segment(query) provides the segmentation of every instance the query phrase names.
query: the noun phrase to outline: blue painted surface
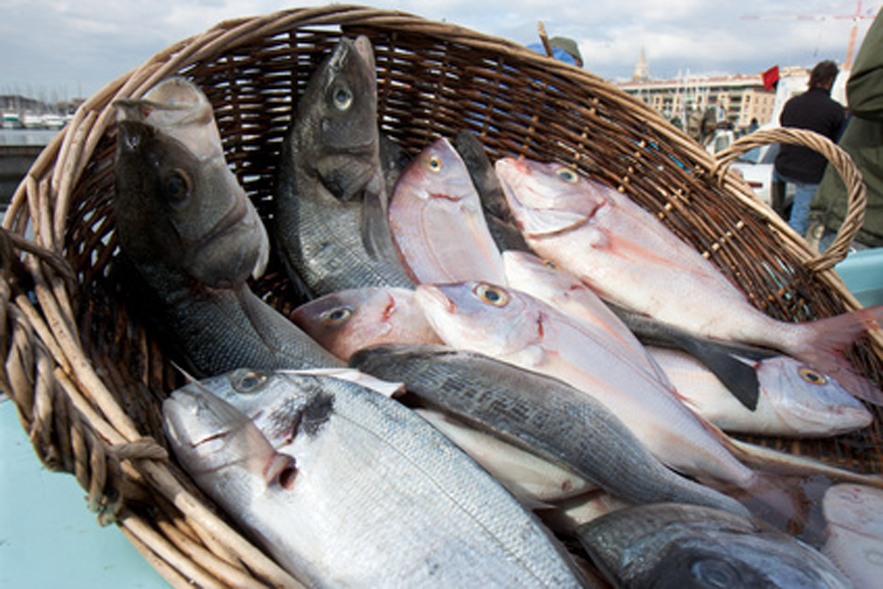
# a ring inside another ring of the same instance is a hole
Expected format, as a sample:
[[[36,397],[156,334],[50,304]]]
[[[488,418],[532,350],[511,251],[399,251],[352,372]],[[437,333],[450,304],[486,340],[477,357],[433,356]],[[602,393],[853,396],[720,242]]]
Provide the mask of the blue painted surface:
[[[0,460],[0,588],[33,588],[54,587],[70,589],[132,588],[139,589],[168,588],[169,584],[152,568],[116,526],[100,527],[96,515],[88,510],[85,494],[72,475],[48,471],[39,461],[19,421],[14,402],[0,400],[0,446],[2,453]]]
[[[843,261],[836,265],[835,269],[848,289],[864,307],[883,305],[883,248],[871,248],[850,253]]]

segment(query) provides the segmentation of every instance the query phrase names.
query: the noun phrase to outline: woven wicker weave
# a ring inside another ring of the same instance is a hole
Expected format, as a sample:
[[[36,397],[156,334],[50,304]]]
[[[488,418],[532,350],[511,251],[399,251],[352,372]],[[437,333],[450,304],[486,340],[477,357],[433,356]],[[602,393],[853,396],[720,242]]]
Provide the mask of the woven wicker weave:
[[[175,586],[293,586],[296,582],[227,524],[166,455],[161,431],[159,403],[181,380],[145,327],[132,318],[113,270],[117,252],[112,201],[115,136],[113,100],[140,96],[164,77],[180,73],[195,81],[212,101],[230,165],[268,223],[274,165],[297,98],[315,67],[340,35],[368,34],[375,46],[383,131],[414,154],[440,134],[450,137],[464,128],[476,132],[494,157],[509,155],[561,161],[622,189],[706,255],[745,290],[757,306],[779,319],[807,320],[859,307],[830,267],[843,257],[864,213],[863,186],[849,159],[838,148],[804,132],[764,132],[742,139],[720,163],[648,108],[593,75],[498,39],[402,13],[334,5],[221,23],[203,34],[178,43],[107,86],[81,106],[75,118],[43,152],[16,193],[4,221],[2,301],[3,386],[11,395],[40,458],[50,467],[76,474],[101,522],[115,521],[156,569]],[[853,208],[835,247],[819,258],[725,166],[738,153],[756,145],[779,141],[809,144],[835,162],[853,192]],[[864,471],[881,472],[880,413],[871,428],[857,434],[816,442],[773,440],[762,443]],[[267,273],[253,288],[283,312],[290,310],[288,283],[274,259]],[[853,358],[858,369],[880,381],[883,370],[880,337],[856,347]]]

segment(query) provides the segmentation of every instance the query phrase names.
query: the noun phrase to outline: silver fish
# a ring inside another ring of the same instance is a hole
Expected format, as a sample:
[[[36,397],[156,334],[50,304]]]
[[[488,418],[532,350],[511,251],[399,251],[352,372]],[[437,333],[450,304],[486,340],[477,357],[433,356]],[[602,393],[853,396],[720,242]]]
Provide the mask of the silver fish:
[[[387,218],[387,188],[380,158],[376,97],[376,78],[373,52],[368,38],[361,36],[354,41],[343,38],[314,74],[298,103],[296,116],[283,146],[274,194],[275,210],[275,234],[281,258],[293,283],[311,298],[350,288],[377,286],[412,287],[413,283],[400,263],[391,240]]]
[[[727,512],[692,505],[656,504],[620,509],[578,527],[577,532],[581,542],[595,563],[616,587],[640,588],[703,589],[719,588],[740,589],[776,588],[780,589],[807,588],[847,589],[851,584],[821,553],[792,537],[753,520]]]
[[[486,586],[579,587],[582,582],[570,559],[545,528],[491,477],[434,428],[399,403],[361,385],[329,375],[240,370],[179,389],[164,405],[169,440],[179,459],[205,491],[266,548],[283,567],[312,587],[452,587],[475,584]]]

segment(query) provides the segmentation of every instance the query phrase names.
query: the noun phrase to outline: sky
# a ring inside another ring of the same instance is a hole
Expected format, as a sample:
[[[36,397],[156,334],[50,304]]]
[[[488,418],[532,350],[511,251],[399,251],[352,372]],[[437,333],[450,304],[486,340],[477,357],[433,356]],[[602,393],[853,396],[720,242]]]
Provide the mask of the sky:
[[[825,58],[843,63],[853,25],[860,42],[882,2],[862,2],[860,13],[866,18],[854,19],[858,4],[855,0],[575,0],[373,0],[372,7],[402,10],[433,20],[442,20],[526,45],[537,41],[537,22],[541,20],[550,36],[566,36],[578,41],[588,71],[611,80],[628,79],[643,48],[652,78],[672,78],[682,75],[729,74],[757,74],[774,65],[810,67]],[[299,0],[1,0],[0,11],[0,94],[18,94],[50,100],[86,97],[179,40],[198,34],[225,19],[265,14],[296,6],[321,5],[329,2]]]

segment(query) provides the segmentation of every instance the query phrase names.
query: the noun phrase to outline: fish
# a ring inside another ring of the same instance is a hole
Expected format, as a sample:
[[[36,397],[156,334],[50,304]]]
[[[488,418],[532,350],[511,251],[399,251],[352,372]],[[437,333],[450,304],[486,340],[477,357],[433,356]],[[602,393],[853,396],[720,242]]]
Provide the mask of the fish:
[[[480,354],[436,345],[404,345],[387,344],[359,350],[350,360],[350,366],[383,380],[402,382],[406,390],[429,406],[569,470],[600,487],[629,501],[643,503],[675,500],[713,506],[745,514],[745,508],[732,498],[674,473],[653,456],[626,426],[599,402],[561,381],[508,364]]]
[[[367,37],[360,36],[353,40],[342,38],[312,76],[298,103],[296,115],[284,141],[277,169],[274,191],[274,234],[279,256],[296,291],[304,301],[342,290],[370,286],[412,287],[414,283],[408,276],[392,243],[387,216],[388,190],[380,154],[376,96],[376,77],[373,50]]]
[[[850,580],[856,589],[871,589],[879,586],[883,564],[883,494],[881,490],[857,484],[838,484],[828,488],[822,500],[824,517],[826,524],[827,538],[821,550]]]
[[[611,310],[597,294],[573,275],[530,253],[518,251],[504,251],[503,256],[504,270],[508,286],[546,303],[572,320],[578,320],[609,348],[615,347],[615,354],[630,362],[635,370],[642,370],[661,381],[666,386],[672,386],[667,375],[650,355],[644,346],[621,319]]]
[[[726,432],[795,437],[827,437],[861,429],[870,425],[873,419],[872,415],[863,404],[841,387],[834,379],[788,356],[778,355],[757,360],[745,357],[742,361],[756,371],[758,378],[758,402],[753,412],[738,401],[716,376],[694,357],[678,350],[648,346],[649,353],[665,371],[680,393],[697,413]]]
[[[352,354],[360,349],[383,343],[441,343],[421,309],[414,300],[414,291],[410,289],[387,287],[367,287],[358,289],[350,289],[323,296],[299,306],[291,314],[291,320],[326,349],[343,361],[347,361]]]
[[[830,589],[851,587],[848,579],[819,551],[793,537],[765,525],[760,521],[707,507],[665,503],[629,507],[611,512],[576,528],[579,540],[606,578],[617,587],[702,588],[723,587],[737,589],[814,587]]]
[[[665,384],[647,372],[635,369],[629,359],[623,360],[617,349],[607,345],[607,338],[602,338],[543,302],[525,293],[484,282],[475,281],[456,284],[418,285],[416,298],[437,334],[450,346],[482,353],[516,365],[560,379],[598,401],[622,421],[659,460],[674,470],[703,480],[714,479],[745,489],[756,483],[755,473],[732,455],[717,432],[688,408]]]
[[[389,222],[393,240],[410,275],[416,283],[442,283],[469,280],[484,280],[499,282],[504,279],[501,255],[491,235],[484,217],[479,196],[464,163],[448,140],[441,136],[422,151],[406,168],[395,185],[389,207]]]
[[[173,393],[163,404],[165,431],[176,457],[200,487],[287,570],[310,587],[448,587],[478,584],[490,586],[581,587],[582,579],[569,556],[539,521],[472,460],[420,417],[391,398],[349,380],[326,374],[238,369],[224,375],[189,384]]]
[[[872,381],[857,373],[842,353],[869,329],[879,329],[883,305],[809,322],[777,321],[751,304],[746,295],[711,262],[669,230],[656,217],[619,192],[559,164],[502,158],[494,164],[511,210],[531,250],[574,274],[608,301],[704,337],[774,348],[831,376],[854,395],[877,404],[883,403],[883,393]]]
[[[446,436],[487,471],[523,504],[532,510],[549,508],[551,503],[563,501],[597,488],[593,483],[565,468],[455,418],[443,411],[417,406],[413,411]]]
[[[460,131],[454,138],[453,145],[465,164],[479,196],[485,219],[492,238],[501,252],[508,250],[530,251],[512,217],[501,186],[493,167],[484,147],[475,135],[468,131]]]
[[[179,140],[166,133],[174,117],[168,117],[157,127],[150,123],[162,109],[155,101],[142,105],[131,100],[119,105],[115,181],[114,211],[123,265],[134,269],[127,284],[132,304],[181,365],[196,376],[208,376],[246,365],[261,368],[296,368],[342,364],[278,312],[253,294],[247,283],[248,277],[261,269],[266,241],[263,223],[228,167],[218,144],[213,152],[201,144],[194,153],[183,130]]]

